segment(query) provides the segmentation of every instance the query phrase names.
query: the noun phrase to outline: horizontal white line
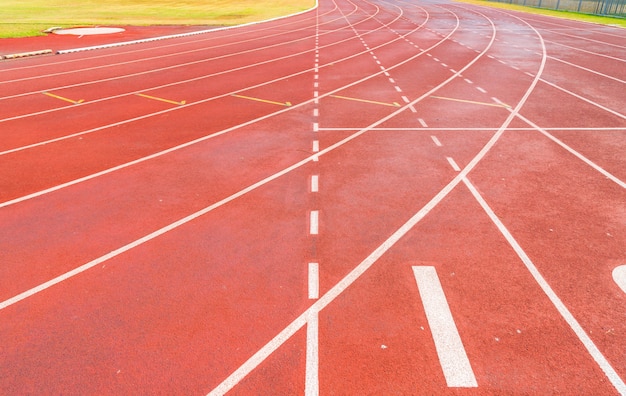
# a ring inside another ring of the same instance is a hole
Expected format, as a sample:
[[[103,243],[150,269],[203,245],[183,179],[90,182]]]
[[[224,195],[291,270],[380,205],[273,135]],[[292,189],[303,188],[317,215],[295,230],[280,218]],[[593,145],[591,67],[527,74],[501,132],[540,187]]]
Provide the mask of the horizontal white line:
[[[383,128],[372,128],[371,131],[416,131],[420,132],[429,130],[432,131],[495,131],[499,129],[496,127],[438,127],[412,128],[408,127],[398,128],[387,127]],[[591,132],[612,131],[626,131],[626,127],[547,127],[541,129],[549,131],[587,131]],[[364,129],[361,127],[339,127],[335,128],[329,127],[320,128],[320,131],[350,131]],[[507,128],[508,131],[533,131],[537,128],[527,127],[514,128]]]

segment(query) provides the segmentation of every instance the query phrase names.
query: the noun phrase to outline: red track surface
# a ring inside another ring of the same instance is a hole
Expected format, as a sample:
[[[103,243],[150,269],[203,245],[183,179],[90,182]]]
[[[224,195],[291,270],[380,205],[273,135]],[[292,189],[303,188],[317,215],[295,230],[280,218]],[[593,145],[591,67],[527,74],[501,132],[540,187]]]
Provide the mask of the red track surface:
[[[0,62],[0,389],[3,394],[451,394],[626,394],[626,297],[618,274],[626,263],[626,30],[445,2],[395,2],[324,0],[315,11],[290,18],[231,30],[124,47]],[[448,305],[433,310],[427,288]]]

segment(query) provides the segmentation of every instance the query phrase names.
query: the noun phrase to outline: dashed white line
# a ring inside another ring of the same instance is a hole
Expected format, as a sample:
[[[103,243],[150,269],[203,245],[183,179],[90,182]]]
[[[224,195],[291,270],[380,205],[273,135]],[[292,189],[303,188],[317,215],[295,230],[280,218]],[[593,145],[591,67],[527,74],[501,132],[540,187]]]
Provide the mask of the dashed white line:
[[[308,299],[319,299],[319,263],[315,262],[311,262],[308,266]]]
[[[480,87],[476,87],[477,90],[484,94],[488,92],[484,89]]]
[[[422,127],[427,128],[428,126],[425,121],[421,118],[418,118],[418,121]]]
[[[318,235],[319,231],[319,211],[315,210],[310,212],[310,230],[309,230],[311,235]]]
[[[317,175],[313,175],[311,178],[311,192],[318,192],[319,190],[319,176]]]
[[[412,266],[413,271],[429,325],[446,382],[449,387],[477,387],[478,385],[452,315],[435,268],[431,266]]]
[[[449,157],[446,157],[447,160],[455,171],[459,172],[461,170],[457,163],[455,162],[453,158]]]
[[[319,151],[319,142],[318,140],[314,140],[312,144],[312,149],[314,153],[320,152]]]
[[[431,134],[431,138],[436,146],[441,147],[442,147],[442,144],[436,136],[432,135]]]

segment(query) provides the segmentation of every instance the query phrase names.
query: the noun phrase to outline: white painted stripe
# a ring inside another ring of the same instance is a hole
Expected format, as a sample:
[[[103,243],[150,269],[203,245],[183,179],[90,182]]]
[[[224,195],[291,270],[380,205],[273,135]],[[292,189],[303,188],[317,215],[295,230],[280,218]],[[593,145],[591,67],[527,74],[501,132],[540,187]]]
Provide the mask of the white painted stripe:
[[[615,282],[624,293],[626,293],[626,265],[622,265],[617,267],[612,271],[612,275],[613,279]]]
[[[314,153],[320,152],[319,151],[319,142],[318,140],[314,140],[312,143],[312,149]]]
[[[313,130],[314,132],[318,132],[319,130],[319,124],[318,122],[314,122],[313,125]],[[315,110],[317,110],[316,108]]]
[[[395,86],[396,91],[398,92],[402,92],[401,88],[399,86]]]
[[[459,172],[461,170],[459,166],[456,163],[453,158],[449,157],[446,157],[447,160],[455,171]]]
[[[428,126],[425,121],[421,118],[418,118],[418,122],[420,123],[422,127],[427,128]]]
[[[409,108],[412,113],[417,113],[417,111],[413,105],[411,105],[413,104],[409,105]]]
[[[319,212],[317,211],[311,211],[310,214],[310,234],[313,235],[318,235],[319,231]]]
[[[446,68],[449,66],[447,64],[442,62],[441,65],[441,66]]]
[[[311,192],[318,192],[319,190],[319,176],[317,175],[313,175],[311,178]]]
[[[395,84],[395,80],[393,78],[389,78],[390,83]]]
[[[555,307],[560,314],[577,336],[587,350],[620,394],[626,395],[626,383],[622,380],[614,369],[572,314],[551,287],[528,256],[505,226],[490,207],[470,181],[464,176],[463,181],[477,201],[500,231],[510,245],[524,264],[537,283]]]
[[[314,88],[318,88],[319,86],[319,82],[315,81],[317,82],[314,82]]]
[[[319,326],[318,313],[312,310],[307,316],[307,335],[305,384],[305,396],[319,396]]]
[[[466,78],[464,78],[464,81],[468,83],[469,84],[473,84],[473,81],[470,80]]]
[[[480,87],[476,87],[476,89],[482,93],[486,93],[487,91]]]
[[[436,146],[441,147],[442,147],[442,144],[436,136],[432,135],[431,134],[431,138]]]
[[[319,109],[317,108],[316,107],[313,111],[313,113],[314,117],[318,117],[319,115]],[[319,124],[318,126],[318,131],[319,129]],[[315,125],[314,126],[315,128]]]
[[[453,69],[450,69],[448,70],[454,74],[459,73],[457,71]]]
[[[308,268],[308,299],[319,299],[319,263],[309,263]]]
[[[410,103],[410,101],[406,96],[402,96],[403,101],[406,103]]]
[[[603,175],[620,186],[621,187],[626,189],[626,183],[617,177],[610,173],[581,154],[567,145],[544,129],[538,126],[528,119],[520,114],[516,116],[531,126],[557,144]]]
[[[440,362],[448,387],[459,387],[466,388],[478,386],[470,363],[456,326],[435,268],[431,266],[412,266],[413,271],[421,298]]]

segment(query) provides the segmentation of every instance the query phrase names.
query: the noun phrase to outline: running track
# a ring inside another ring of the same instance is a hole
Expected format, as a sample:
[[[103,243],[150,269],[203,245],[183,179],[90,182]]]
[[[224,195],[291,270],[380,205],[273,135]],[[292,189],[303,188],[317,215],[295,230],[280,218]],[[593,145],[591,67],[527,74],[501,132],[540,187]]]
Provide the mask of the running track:
[[[626,30],[441,1],[322,0],[316,9],[294,17],[240,28],[143,44],[0,63],[0,394],[270,394],[274,395],[507,394],[626,394],[626,191]]]

